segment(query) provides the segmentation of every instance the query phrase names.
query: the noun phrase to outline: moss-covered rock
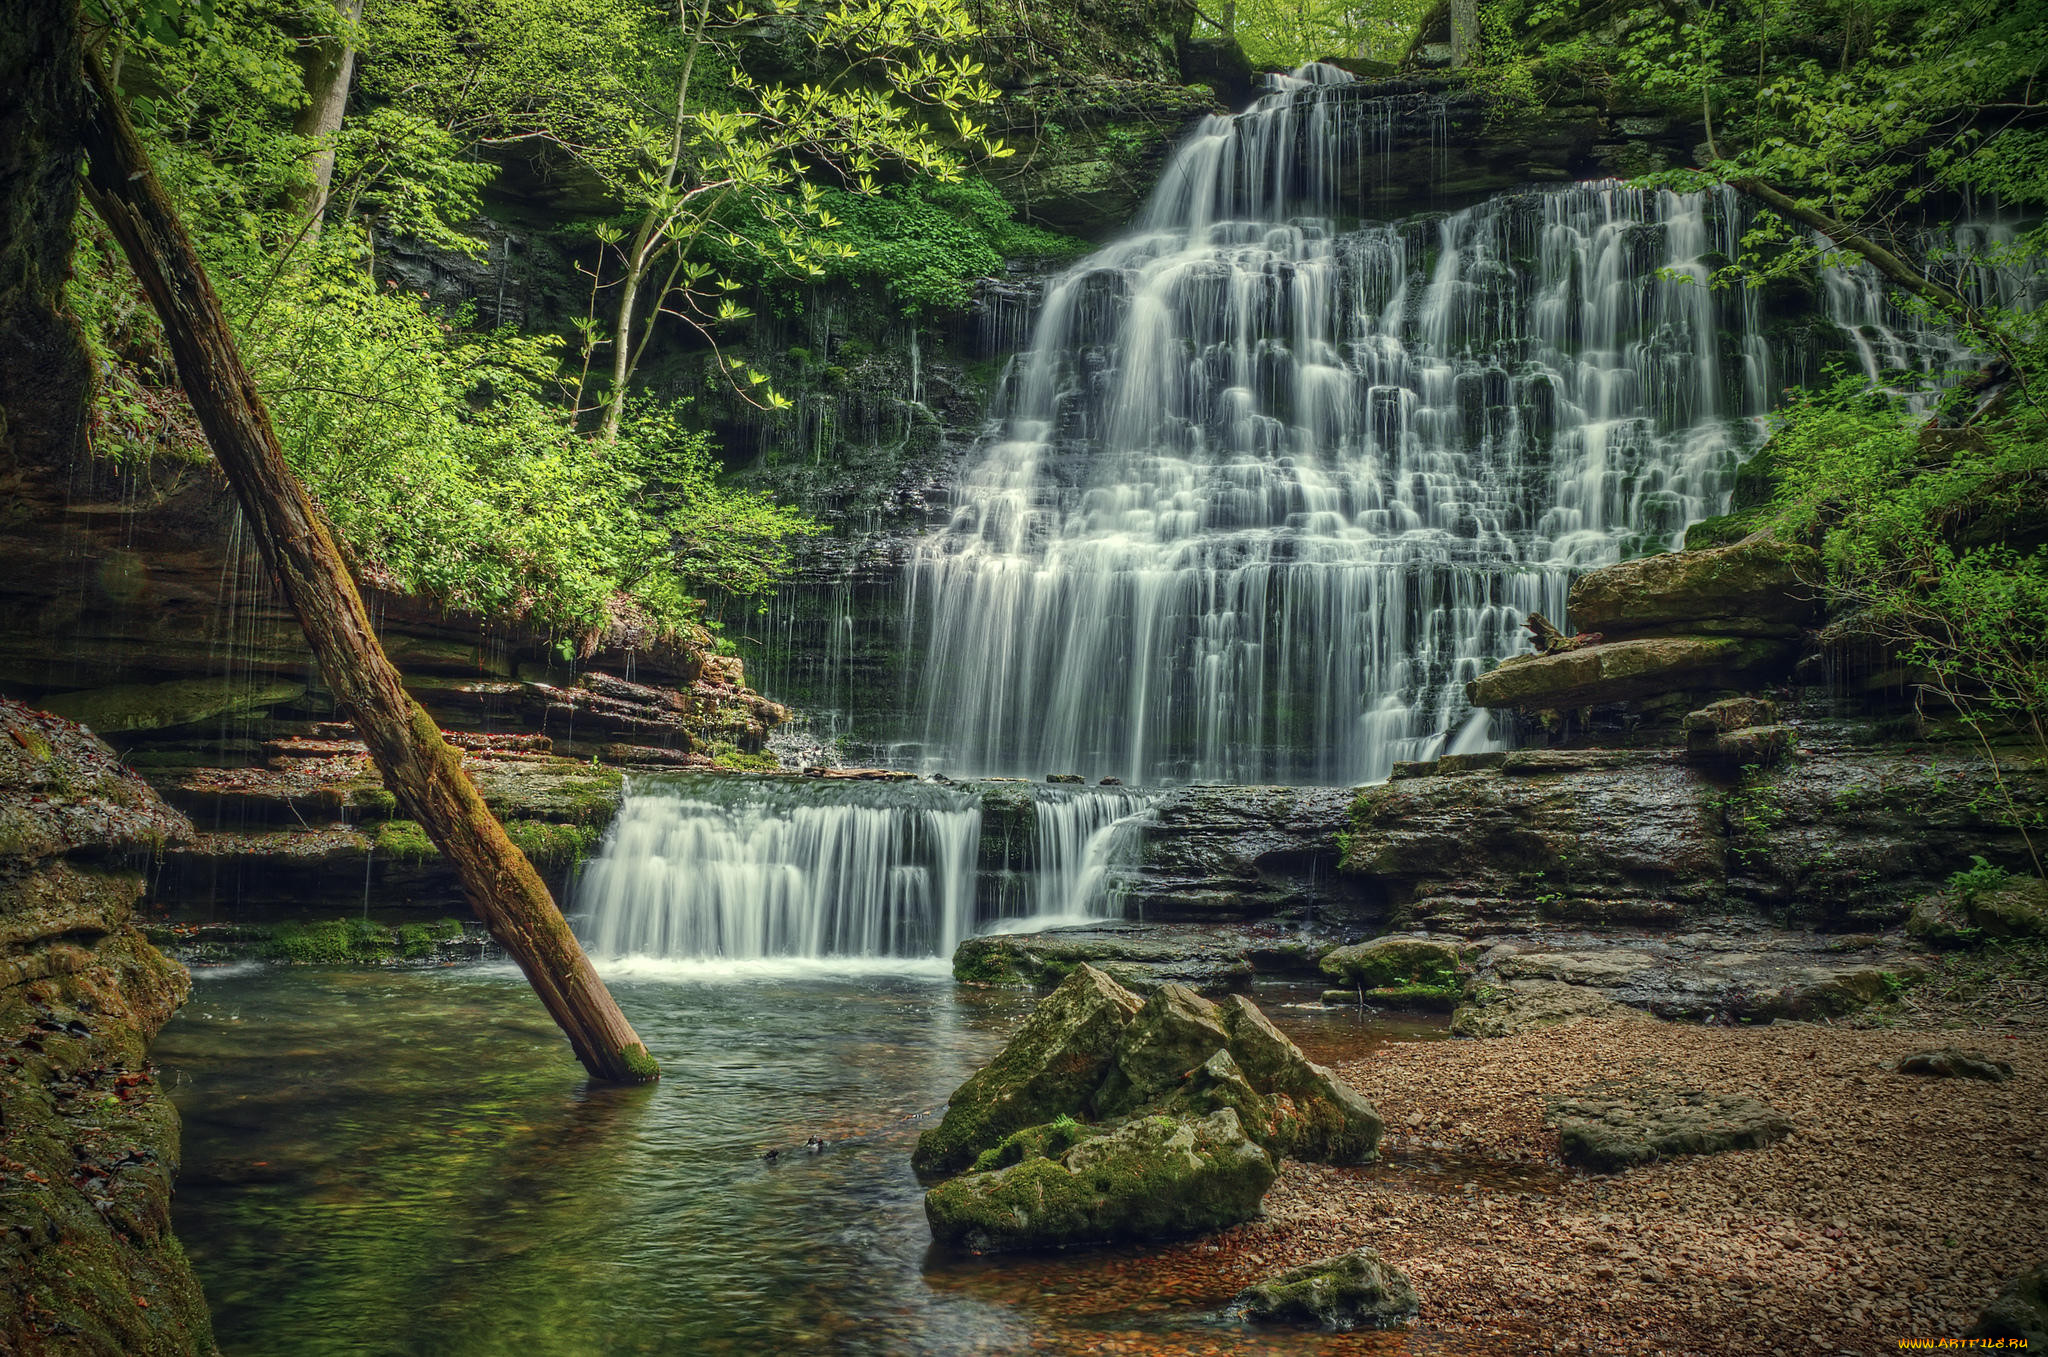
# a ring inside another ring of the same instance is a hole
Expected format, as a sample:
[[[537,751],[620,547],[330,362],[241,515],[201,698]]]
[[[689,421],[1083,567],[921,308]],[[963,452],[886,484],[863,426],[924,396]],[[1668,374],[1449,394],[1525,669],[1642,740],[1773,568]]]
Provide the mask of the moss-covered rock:
[[[1100,971],[1085,964],[1036,1008],[1001,1053],[954,1092],[940,1125],[922,1134],[913,1156],[913,1167],[923,1177],[958,1171],[1015,1130],[1091,1110],[1094,1094],[1112,1069],[1122,1035],[1142,1006],[1139,999]]]
[[[2042,1264],[2014,1278],[1984,1310],[1965,1336],[1971,1338],[2015,1340],[2026,1344],[2025,1351],[2037,1354],[2048,1350],[2048,1264]]]
[[[1085,1137],[1055,1157],[1029,1156],[1008,1167],[960,1176],[928,1191],[924,1204],[935,1242],[946,1247],[980,1252],[1043,1249],[1085,1244],[1172,1238],[1225,1227],[1255,1217],[1277,1171],[1272,1158],[1246,1135],[1235,1113],[1226,1108],[1201,1118],[1146,1114],[1106,1133]]]
[[[999,1057],[956,1091],[940,1126],[922,1136],[912,1164],[922,1176],[939,1176],[977,1162],[1021,1129],[1067,1117],[1093,1122],[1158,1112],[1204,1117],[1224,1108],[1233,1111],[1246,1134],[1273,1154],[1334,1163],[1361,1163],[1374,1157],[1383,1127],[1372,1106],[1328,1070],[1312,1062],[1248,1000],[1238,994],[1219,1005],[1178,984],[1163,983],[1143,1001],[1085,962],[1039,1007]]]
[[[1466,685],[1467,698],[1476,706],[1490,708],[1512,707],[1527,712],[1570,710],[1602,704],[1633,701],[1670,694],[1745,687],[1778,675],[1792,657],[1792,644],[1780,638],[1732,635],[1683,635],[1633,638],[1592,645],[1556,654],[1514,656]]]
[[[1755,533],[1725,546],[1647,556],[1593,571],[1576,582],[1569,593],[1568,614],[1575,629],[1611,635],[1652,632],[1759,637],[1793,636],[1817,616],[1819,560],[1810,547],[1780,541],[1769,533]]]
[[[1406,937],[1384,937],[1362,944],[1337,948],[1325,954],[1320,963],[1323,974],[1335,983],[1367,989],[1409,986],[1420,986],[1436,989],[1456,987],[1459,975],[1461,956],[1459,949],[1451,944],[1431,939]]]
[[[1410,1280],[1368,1247],[1291,1268],[1243,1289],[1231,1304],[1233,1312],[1254,1322],[1284,1323],[1335,1331],[1397,1328],[1413,1320],[1419,1312],[1419,1300]]]

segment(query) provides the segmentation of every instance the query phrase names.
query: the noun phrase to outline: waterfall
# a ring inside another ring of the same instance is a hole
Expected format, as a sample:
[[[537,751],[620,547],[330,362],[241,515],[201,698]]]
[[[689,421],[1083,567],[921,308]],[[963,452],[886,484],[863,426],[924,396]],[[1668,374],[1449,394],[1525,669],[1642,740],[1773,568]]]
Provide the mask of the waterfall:
[[[1508,195],[1455,214],[1392,226],[1340,218],[1340,182],[1384,140],[1386,113],[1340,70],[1315,64],[1282,79],[1245,114],[1208,118],[1176,152],[1132,231],[1049,284],[1028,350],[1011,366],[996,432],[961,485],[949,526],[920,542],[905,577],[908,644],[922,659],[916,708],[927,766],[1030,775],[1059,767],[1134,781],[1345,783],[1385,777],[1393,761],[1489,745],[1486,721],[1466,707],[1462,687],[1492,660],[1522,648],[1517,629],[1532,610],[1561,621],[1572,578],[1625,555],[1679,545],[1686,524],[1724,510],[1734,468],[1759,431],[1772,376],[1752,297],[1726,301],[1708,287],[1712,256],[1732,257],[1742,226],[1733,194],[1641,191],[1606,182]]]
[[[774,958],[848,959],[945,957],[976,928],[1033,926],[1048,917],[1081,916],[1104,908],[1103,875],[1109,827],[1147,802],[1123,788],[801,779],[705,775],[632,781],[601,853],[586,867],[576,894],[584,942],[597,958],[746,961]],[[990,823],[998,819],[1017,841],[1013,851]]]

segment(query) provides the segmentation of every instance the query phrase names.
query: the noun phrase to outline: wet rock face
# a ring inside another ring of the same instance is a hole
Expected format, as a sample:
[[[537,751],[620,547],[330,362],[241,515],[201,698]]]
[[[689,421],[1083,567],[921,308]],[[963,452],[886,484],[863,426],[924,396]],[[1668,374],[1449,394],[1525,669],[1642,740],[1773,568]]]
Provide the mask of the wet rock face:
[[[1419,1312],[1419,1298],[1407,1277],[1368,1247],[1317,1260],[1284,1271],[1245,1288],[1232,1302],[1231,1311],[1250,1321],[1320,1328],[1329,1331],[1397,1328],[1414,1320]]]
[[[927,1194],[927,1210],[939,1243],[975,1249],[1030,1248],[1122,1238],[1154,1238],[1221,1226],[1254,1215],[1280,1156],[1353,1164],[1373,1158],[1384,1126],[1371,1105],[1329,1071],[1312,1063],[1247,1000],[1237,995],[1218,1006],[1180,985],[1163,983],[1144,1001],[1084,963],[1029,1018],[1002,1054],[955,1092],[941,1124],[921,1137],[912,1165],[924,1177],[969,1170]]]
[[[1771,913],[1796,924],[1841,929],[1895,926],[1923,898],[1980,855],[1997,864],[2026,861],[1988,767],[1959,748],[1919,754],[1850,744],[1820,727],[1808,727],[1781,765],[1731,777],[1667,750],[1548,750],[1511,753],[1496,767],[1404,777],[1358,792],[1343,863],[1383,905],[1389,925],[1478,933],[1495,924],[1679,927],[1688,920]],[[2048,775],[2009,765],[2005,780],[2024,816],[2048,808]]]
[[[1107,1134],[1088,1136],[1054,1158],[1033,1154],[1012,1166],[953,1179],[929,1191],[924,1202],[934,1240],[943,1246],[979,1252],[1045,1249],[1081,1244],[1163,1239],[1222,1228],[1254,1217],[1278,1170],[1266,1152],[1246,1137],[1233,1110],[1222,1109],[1203,1118],[1142,1115]]]
[[[0,1194],[0,1349],[23,1352],[190,1353],[214,1350],[204,1299],[170,1229],[171,1180],[178,1155],[178,1117],[145,1060],[148,1041],[184,1000],[190,978],[147,943],[132,921],[151,853],[191,833],[189,824],[116,761],[113,751],[69,721],[0,699],[0,1106],[0,1155],[9,1167],[10,1190]]]
[[[1777,1142],[1792,1132],[1791,1121],[1767,1104],[1743,1096],[1712,1094],[1696,1090],[1643,1088],[1562,1100],[1551,1105],[1547,1119],[1558,1126],[1563,1155],[1567,1161],[1595,1171],[1610,1172],[1672,1156],[1760,1148]]]
[[[1093,965],[1126,987],[1145,994],[1170,981],[1209,994],[1246,988],[1256,976],[1306,976],[1314,974],[1318,957],[1338,941],[1337,935],[1311,926],[1166,924],[1126,921],[1106,922],[1023,934],[995,934],[969,938],[960,944],[953,958],[953,975],[963,983],[1055,987],[1083,963]]]
[[[1116,868],[1115,886],[1130,916],[1159,921],[1231,921],[1283,916],[1364,918],[1373,914],[1370,884],[1338,873],[1341,851],[1338,839],[1352,793],[1337,788],[1187,787],[1168,792],[1147,816],[1136,863]]]

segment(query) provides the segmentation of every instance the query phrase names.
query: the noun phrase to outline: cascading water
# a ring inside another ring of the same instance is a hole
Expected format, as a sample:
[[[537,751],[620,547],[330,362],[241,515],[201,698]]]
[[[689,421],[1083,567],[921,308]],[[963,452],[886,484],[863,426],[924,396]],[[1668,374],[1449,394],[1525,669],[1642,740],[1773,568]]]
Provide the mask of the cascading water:
[[[1018,828],[1014,871],[1004,871],[1004,847],[985,847],[984,787],[932,783],[702,776],[634,782],[602,852],[585,871],[576,893],[585,944],[598,957],[744,961],[771,958],[946,958],[962,938],[1005,917],[1078,916],[1100,907],[1101,856],[1110,824],[1143,805],[1143,798],[1122,789],[1042,786],[1001,790],[1006,821]],[[985,858],[1013,888],[976,891]]]
[[[1687,523],[1723,510],[1733,471],[1765,408],[1771,377],[1751,298],[1725,305],[1708,286],[1707,255],[1732,255],[1741,224],[1732,194],[1679,195],[1595,184],[1507,196],[1422,226],[1339,225],[1335,199],[1344,159],[1368,156],[1382,123],[1372,99],[1347,98],[1348,74],[1307,66],[1242,115],[1210,118],[1176,153],[1134,231],[1050,284],[1031,348],[1013,364],[1001,433],[963,484],[950,526],[922,544],[908,572],[907,627],[924,658],[920,702],[927,763],[979,772],[1112,771],[1132,781],[1349,782],[1384,777],[1393,761],[1488,742],[1461,691],[1489,660],[1515,651],[1522,618],[1538,609],[1558,621],[1574,575],[1644,546],[1677,545]]]

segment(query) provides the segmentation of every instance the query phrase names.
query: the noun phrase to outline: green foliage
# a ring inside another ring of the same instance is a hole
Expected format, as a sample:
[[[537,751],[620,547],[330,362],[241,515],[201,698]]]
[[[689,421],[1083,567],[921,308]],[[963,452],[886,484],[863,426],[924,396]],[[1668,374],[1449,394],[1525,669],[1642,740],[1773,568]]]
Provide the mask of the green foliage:
[[[1990,863],[1980,855],[1973,855],[1971,868],[1955,872],[1949,878],[1947,884],[1949,891],[1966,902],[1981,894],[1994,892],[2004,887],[2011,879],[2011,874],[2005,869]]]
[[[374,842],[374,853],[391,860],[408,863],[421,863],[439,856],[439,851],[420,825],[416,821],[395,819],[385,822],[379,829]]]
[[[713,766],[730,771],[752,771],[769,772],[780,771],[782,764],[774,754],[749,754],[735,749],[717,754],[712,759]]]
[[[504,825],[507,835],[540,871],[552,871],[571,866],[589,856],[603,840],[603,828],[579,824],[566,824],[529,820],[506,820]]]
[[[1287,69],[1324,57],[1353,58],[1395,63],[1405,54],[1424,15],[1431,9],[1431,0],[1239,0],[1231,33],[1256,67]],[[1217,32],[1210,17],[1215,7],[1198,8],[1198,31]]]
[[[1017,221],[1010,206],[986,180],[970,176],[951,182],[917,179],[867,196],[834,189],[822,194],[821,203],[841,223],[834,236],[851,251],[825,260],[819,277],[885,288],[910,315],[958,309],[969,301],[974,283],[999,272],[1006,259],[1025,257],[1058,260],[1076,257],[1090,247],[1083,241]],[[745,255],[713,243],[706,254],[737,274],[746,274],[763,283],[776,281],[774,273],[749,273],[749,260],[765,257],[756,240]],[[746,230],[759,232],[764,225],[756,221]]]
[[[388,958],[394,951],[394,932],[387,926],[364,920],[331,919],[308,924],[284,924],[277,929],[263,948],[263,955],[268,959],[296,964],[345,964],[380,961]]]

